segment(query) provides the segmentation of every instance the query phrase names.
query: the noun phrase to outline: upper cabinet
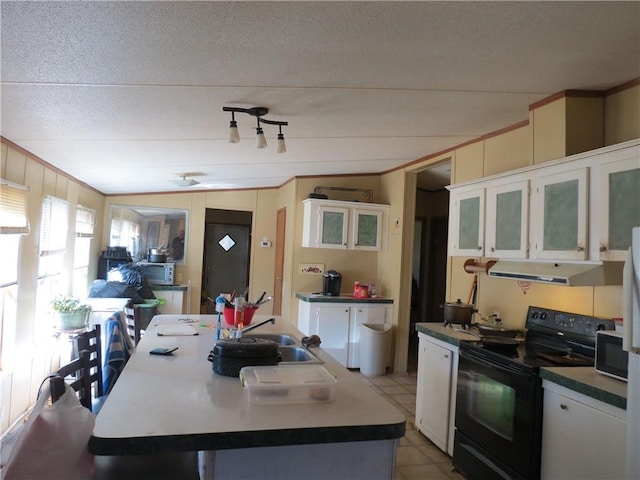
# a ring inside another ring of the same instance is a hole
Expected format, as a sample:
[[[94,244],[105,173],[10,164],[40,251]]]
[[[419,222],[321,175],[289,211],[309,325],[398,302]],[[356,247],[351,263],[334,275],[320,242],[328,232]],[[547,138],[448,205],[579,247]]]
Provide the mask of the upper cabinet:
[[[303,201],[304,207],[304,219],[302,247],[379,251],[386,248],[386,242],[389,206],[374,204],[316,199],[307,199]]]
[[[563,172],[558,172],[538,178],[532,179],[531,202],[531,258],[542,259],[586,260],[587,256],[587,203],[588,199],[587,168],[578,168]]]
[[[449,255],[470,256],[482,256],[484,252],[485,203],[485,188],[459,192],[452,192],[450,198],[450,210],[449,223],[450,227],[449,240]]]
[[[529,180],[524,180],[501,185],[489,186],[486,190],[486,255],[502,258],[511,258],[516,259],[527,258],[528,250],[529,202]]]
[[[597,218],[598,222],[594,227],[599,241],[592,242],[592,257],[602,260],[624,260],[626,252],[631,245],[631,237],[630,232],[632,227],[640,225],[640,161],[637,156],[619,155],[610,161],[597,166],[594,170],[593,182],[595,191],[592,197],[592,208],[594,212],[598,212]]]
[[[640,139],[521,169],[463,184],[450,186],[449,256],[483,256],[501,259],[520,259],[586,261],[623,260],[631,241],[631,228],[640,224]]]

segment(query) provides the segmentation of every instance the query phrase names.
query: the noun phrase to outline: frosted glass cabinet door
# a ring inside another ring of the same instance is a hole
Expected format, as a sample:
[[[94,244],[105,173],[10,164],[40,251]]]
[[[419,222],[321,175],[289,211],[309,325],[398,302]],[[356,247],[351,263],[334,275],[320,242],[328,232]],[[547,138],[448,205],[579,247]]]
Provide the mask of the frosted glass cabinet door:
[[[450,255],[454,255],[464,256],[468,255],[477,256],[483,255],[485,212],[485,189],[476,190],[452,194],[451,205]]]
[[[633,227],[640,226],[640,161],[637,157],[600,165],[599,174],[599,190],[598,195],[594,197],[595,201],[600,202],[599,235],[599,260],[624,260],[626,252],[631,245],[631,231]]]
[[[354,229],[352,238],[354,239],[353,249],[376,251],[380,249],[381,237],[381,226],[382,216],[381,212],[354,209],[353,213],[354,217],[353,224]]]
[[[487,188],[486,209],[486,251],[484,255],[501,258],[526,258],[528,254],[528,238],[529,184],[528,180],[510,184]]]
[[[323,206],[319,208],[319,214],[318,219],[319,223],[319,247],[330,248],[338,248],[347,249],[347,241],[348,209],[344,208],[330,207]]]
[[[532,220],[530,226],[533,240],[532,245],[532,257],[546,259],[562,259],[583,260],[587,259],[587,168],[580,169],[539,178],[532,180]]]

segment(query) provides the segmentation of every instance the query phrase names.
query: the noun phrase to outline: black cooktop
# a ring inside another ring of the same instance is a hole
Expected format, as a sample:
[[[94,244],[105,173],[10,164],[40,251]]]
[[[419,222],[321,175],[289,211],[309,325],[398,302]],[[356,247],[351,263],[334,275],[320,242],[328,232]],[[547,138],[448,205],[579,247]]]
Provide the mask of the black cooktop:
[[[530,306],[528,310],[526,324],[527,332],[525,340],[516,348],[495,347],[476,342],[461,342],[460,351],[482,356],[497,363],[511,366],[536,375],[540,367],[583,366],[593,366],[595,353],[595,336],[597,330],[615,330],[615,324],[613,320]]]

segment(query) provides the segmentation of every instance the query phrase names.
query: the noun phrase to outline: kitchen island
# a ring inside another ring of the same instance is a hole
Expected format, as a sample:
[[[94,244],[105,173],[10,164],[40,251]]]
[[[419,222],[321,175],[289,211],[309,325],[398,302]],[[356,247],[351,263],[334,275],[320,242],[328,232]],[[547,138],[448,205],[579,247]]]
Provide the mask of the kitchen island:
[[[154,330],[158,323],[175,323],[184,316],[163,315],[155,317],[98,415],[89,448],[95,455],[122,455],[179,451],[200,451],[202,477],[208,478],[319,478],[393,478],[396,447],[405,430],[405,416],[373,391],[358,374],[350,372],[320,348],[312,350],[337,380],[334,401],[301,404],[261,405],[249,404],[238,378],[221,376],[213,372],[207,357],[214,344],[216,315],[191,315],[192,325],[199,335],[173,336],[157,336]],[[260,327],[252,333],[288,333],[300,338],[300,332],[277,316],[276,323]],[[153,347],[177,346],[178,350],[171,356],[148,355]],[[253,322],[257,323],[270,317],[257,315]]]

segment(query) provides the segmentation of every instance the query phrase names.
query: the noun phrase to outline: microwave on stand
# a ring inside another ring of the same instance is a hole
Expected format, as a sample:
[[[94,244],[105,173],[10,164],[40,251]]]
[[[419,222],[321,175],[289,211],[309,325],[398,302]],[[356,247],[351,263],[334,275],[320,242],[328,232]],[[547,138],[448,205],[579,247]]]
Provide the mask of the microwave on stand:
[[[175,284],[175,263],[173,262],[160,263],[146,262],[142,261],[137,263],[145,278],[150,285],[167,285],[171,286]]]

